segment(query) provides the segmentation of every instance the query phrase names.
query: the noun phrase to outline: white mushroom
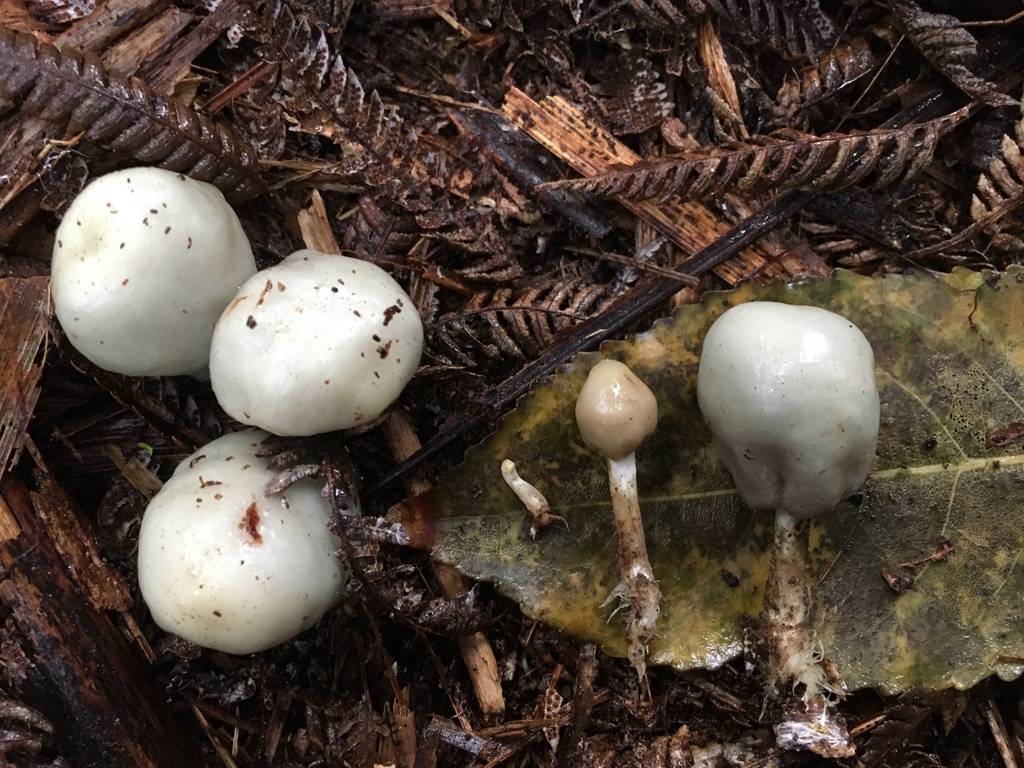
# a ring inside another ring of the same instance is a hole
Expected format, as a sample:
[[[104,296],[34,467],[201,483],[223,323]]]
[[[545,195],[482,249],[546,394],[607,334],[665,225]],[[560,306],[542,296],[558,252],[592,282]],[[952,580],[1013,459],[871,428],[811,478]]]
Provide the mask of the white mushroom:
[[[422,323],[412,300],[385,271],[367,261],[302,249],[245,282],[218,321],[213,336],[210,365],[211,382],[219,403],[233,418],[280,435],[307,435],[354,427],[376,418],[396,399],[415,372],[420,359],[423,337]]]
[[[281,643],[313,625],[339,599],[346,575],[336,554],[341,542],[327,529],[332,507],[320,494],[321,484],[312,479],[301,479],[280,493],[267,496],[264,486],[279,473],[256,451],[268,433],[249,429],[216,439],[183,461],[147,507],[141,525],[138,556],[139,586],[157,625],[196,644],[234,654],[254,653]]]
[[[575,411],[578,426],[584,443],[607,460],[611,499],[619,543],[619,568],[622,581],[613,594],[628,601],[629,615],[627,622],[627,654],[641,679],[645,675],[647,651],[660,610],[660,594],[648,556],[639,503],[635,451],[654,430],[657,422],[657,402],[651,390],[624,364],[613,360],[602,360],[592,368],[576,402]]]
[[[767,686],[774,693],[777,683],[805,684],[804,701],[816,699],[828,685],[820,665],[820,654],[810,633],[807,563],[808,532],[806,520],[826,512],[857,491],[866,478],[875,454],[880,412],[872,348],[862,332],[846,318],[820,308],[754,301],[729,309],[712,326],[705,337],[697,381],[698,403],[721,455],[747,505],[756,510],[774,509],[776,518],[772,560],[761,619],[768,651]]]
[[[134,168],[98,177],[76,197],[58,228],[52,258],[51,289],[55,312],[70,342],[89,360],[107,370],[132,375],[205,374],[214,324],[243,281],[257,271],[250,246],[234,211],[215,187],[159,168]]]

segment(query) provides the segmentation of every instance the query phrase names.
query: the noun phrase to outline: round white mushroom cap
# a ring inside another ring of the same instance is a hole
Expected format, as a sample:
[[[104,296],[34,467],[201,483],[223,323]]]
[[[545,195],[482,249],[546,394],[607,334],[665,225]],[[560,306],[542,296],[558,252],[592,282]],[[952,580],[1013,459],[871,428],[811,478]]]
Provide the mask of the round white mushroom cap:
[[[52,262],[51,289],[55,312],[70,342],[89,360],[107,370],[132,375],[205,374],[214,324],[243,281],[257,271],[251,248],[234,211],[216,187],[159,168],[133,168],[98,177],[75,198],[57,230]]]
[[[722,458],[747,505],[753,509],[783,509],[798,520],[823,514],[857,491],[866,478],[875,454],[880,414],[873,351],[864,334],[843,316],[820,308],[768,302],[752,302],[733,307],[716,320],[705,337],[697,378],[697,393],[700,409],[712,432]]]
[[[385,271],[367,261],[302,249],[246,281],[218,321],[213,335],[210,364],[211,384],[221,406],[235,419],[283,436],[308,435],[353,427],[377,417],[396,399],[417,369],[423,345],[422,322],[411,299]]]
[[[279,473],[268,466],[268,458],[256,456],[260,443],[269,436],[265,431],[245,430],[216,439],[183,461],[147,507],[141,525],[138,555],[139,586],[157,625],[200,646],[237,654],[253,653],[280,644],[315,623],[339,598],[347,575],[335,553],[341,543],[328,529],[331,507],[320,494],[321,482],[303,478],[281,493],[269,496],[264,493],[265,485]]]

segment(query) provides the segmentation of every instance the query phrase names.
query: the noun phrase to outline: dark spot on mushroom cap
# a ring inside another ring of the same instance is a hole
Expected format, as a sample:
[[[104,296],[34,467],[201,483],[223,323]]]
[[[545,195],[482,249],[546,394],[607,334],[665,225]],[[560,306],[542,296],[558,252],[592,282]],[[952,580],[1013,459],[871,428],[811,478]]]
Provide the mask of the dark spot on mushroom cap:
[[[383,315],[383,324],[386,328],[394,316],[402,311],[400,306],[396,304],[385,309]]]
[[[199,462],[206,458],[206,454],[200,454],[191,460],[188,465],[190,469],[195,467]]]
[[[386,359],[390,351],[392,341],[388,341],[386,344],[382,345],[377,348],[377,352],[381,359]]]
[[[239,524],[239,528],[245,531],[250,537],[254,544],[262,544],[262,537],[258,529],[260,521],[260,517],[257,505],[254,500],[246,510],[241,522]]]
[[[257,322],[253,316],[249,315],[247,318],[246,323],[247,327],[251,329],[255,328],[257,326]]]

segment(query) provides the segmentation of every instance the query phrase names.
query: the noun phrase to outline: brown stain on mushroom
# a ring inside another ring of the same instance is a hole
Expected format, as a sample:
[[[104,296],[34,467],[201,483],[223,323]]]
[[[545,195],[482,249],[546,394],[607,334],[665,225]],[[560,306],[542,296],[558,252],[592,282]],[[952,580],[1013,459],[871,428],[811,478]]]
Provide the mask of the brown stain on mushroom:
[[[400,313],[402,310],[400,305],[396,304],[385,309],[383,313],[383,325],[387,327],[395,315]]]
[[[247,295],[243,295],[237,297],[227,308],[223,314],[229,314],[242,303],[247,300],[248,296]]]
[[[261,306],[264,302],[267,295],[272,291],[274,286],[272,281],[268,279],[265,284],[264,288],[260,293],[259,297],[256,303],[257,307]]]
[[[253,501],[245,511],[243,518],[239,524],[239,528],[245,531],[250,537],[253,543],[258,545],[262,543],[262,536],[259,532],[260,517],[256,501]]]

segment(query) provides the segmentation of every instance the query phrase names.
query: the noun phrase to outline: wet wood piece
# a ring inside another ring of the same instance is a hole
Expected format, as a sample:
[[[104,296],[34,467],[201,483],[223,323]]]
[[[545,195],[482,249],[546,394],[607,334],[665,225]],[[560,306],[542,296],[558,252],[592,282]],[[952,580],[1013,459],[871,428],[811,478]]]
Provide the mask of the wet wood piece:
[[[235,22],[242,16],[242,7],[234,0],[223,0],[214,6],[214,10],[205,17],[186,34],[176,41],[166,61],[155,61],[150,65],[145,65],[138,74],[156,93],[167,94],[173,92],[175,86],[189,71],[195,58],[212,44]]]
[[[592,177],[638,163],[642,159],[602,127],[591,120],[574,106],[559,96],[548,97],[537,103],[519,89],[512,88],[507,95],[503,110],[510,120],[549,150],[584,176]],[[652,201],[633,202],[620,199],[621,204],[674,242],[687,254],[695,254],[709,245],[728,228],[711,210],[698,203],[672,200],[659,204]],[[749,245],[713,270],[718,276],[732,284],[755,274],[767,277],[784,276],[784,271],[769,260],[769,255],[756,245]]]
[[[103,559],[91,531],[85,527],[82,514],[67,494],[46,470],[36,472],[38,489],[29,493],[39,523],[45,530],[48,538],[59,555],[65,568],[95,611],[127,611],[133,602],[128,588],[120,574]]]
[[[69,47],[82,52],[102,50],[116,40],[139,28],[170,5],[170,0],[110,0],[99,5],[94,12],[84,17],[53,41],[58,48]]]
[[[75,765],[114,768],[187,768],[203,765],[200,756],[186,745],[194,742],[181,732],[143,661],[141,653],[133,649],[108,615],[92,608],[65,569],[35,505],[49,502],[48,494],[32,494],[12,472],[0,482],[0,566],[3,570],[0,599],[10,612],[15,631],[8,639],[18,638],[18,651],[28,663],[21,666],[14,685],[26,702],[49,714],[58,725],[54,737]]]
[[[38,386],[43,364],[41,350],[49,328],[48,280],[44,277],[23,279],[7,278],[0,281],[0,479],[6,469],[15,463],[23,446],[27,427],[40,393]]]
[[[103,57],[104,64],[112,70],[128,75],[135,74],[142,62],[163,55],[175,40],[193,19],[192,15],[176,8],[169,8],[144,26],[108,50]]]

